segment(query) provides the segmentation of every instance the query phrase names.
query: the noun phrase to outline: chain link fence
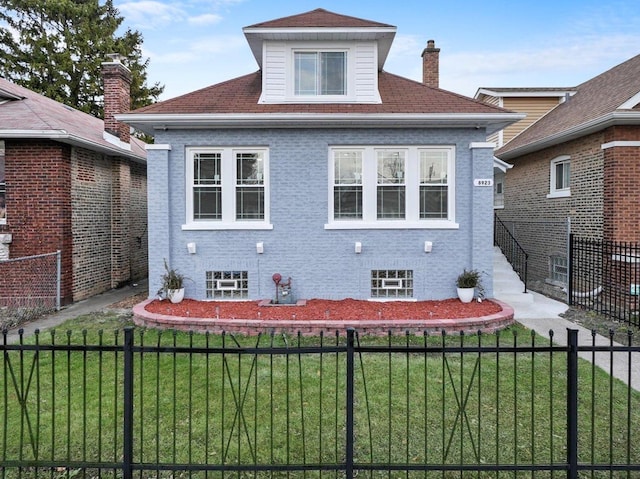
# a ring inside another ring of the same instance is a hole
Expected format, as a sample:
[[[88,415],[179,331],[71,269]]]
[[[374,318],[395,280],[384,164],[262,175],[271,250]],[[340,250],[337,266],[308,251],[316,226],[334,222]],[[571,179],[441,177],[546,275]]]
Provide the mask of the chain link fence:
[[[60,310],[61,266],[61,251],[52,253],[5,260],[0,261],[0,329],[10,328],[56,310]]]

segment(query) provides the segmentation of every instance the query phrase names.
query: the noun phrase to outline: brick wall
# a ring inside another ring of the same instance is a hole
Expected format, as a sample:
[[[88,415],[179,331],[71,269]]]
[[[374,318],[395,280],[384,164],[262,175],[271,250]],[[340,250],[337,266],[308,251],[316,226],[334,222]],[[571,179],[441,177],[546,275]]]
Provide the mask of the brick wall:
[[[146,277],[147,266],[146,235],[146,166],[121,158],[106,157],[97,153],[78,148],[74,150],[72,195],[73,205],[73,231],[74,301],[80,300],[115,287],[121,286],[129,281]]]
[[[605,165],[604,170],[604,186],[606,193],[604,201],[604,238],[613,241],[640,242],[640,207],[640,189],[638,183],[640,176],[640,146],[616,146],[604,150]],[[623,127],[619,126],[608,129],[605,136],[605,142],[620,141],[640,141],[640,127]]]
[[[71,201],[70,197],[71,173],[71,146],[45,140],[5,140],[5,167],[7,191],[7,225],[0,225],[0,233],[8,233],[12,235],[12,241],[9,248],[11,258],[61,251],[62,255],[61,295],[63,304],[71,302],[73,298],[72,291],[72,276]]]
[[[515,166],[507,172],[504,194],[505,209],[498,211],[498,216],[507,223],[515,237],[529,254],[529,279],[543,281],[550,277],[550,255],[566,256],[567,226],[567,218],[571,217],[571,231],[584,237],[603,238],[603,215],[604,193],[602,180],[604,164],[604,156],[601,148],[604,138],[604,133],[596,133],[583,138],[542,150],[519,158],[513,162]],[[567,198],[547,198],[550,188],[550,161],[562,155],[569,155],[571,159],[571,196]]]

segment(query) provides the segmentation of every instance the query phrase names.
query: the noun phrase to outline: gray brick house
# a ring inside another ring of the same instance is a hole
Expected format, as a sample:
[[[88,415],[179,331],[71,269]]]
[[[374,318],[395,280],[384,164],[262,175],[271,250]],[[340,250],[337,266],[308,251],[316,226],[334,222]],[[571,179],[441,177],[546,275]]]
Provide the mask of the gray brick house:
[[[480,181],[493,177],[493,145],[485,140],[488,135],[524,116],[438,88],[438,50],[431,40],[422,54],[425,83],[411,81],[382,70],[396,31],[395,26],[337,14],[320,9],[243,28],[259,67],[259,71],[116,117],[155,136],[155,144],[148,147],[150,292],[158,289],[164,259],[192,279],[186,283],[187,297],[198,299],[258,299],[274,297],[273,273],[292,278],[292,294],[298,298],[444,299],[455,296],[455,278],[465,267],[484,271],[489,296],[492,292],[493,192]]]
[[[640,54],[571,89],[561,102],[552,106],[548,112],[496,151],[497,157],[514,166],[506,172],[503,208],[497,214],[506,223],[530,256],[530,279],[565,287],[567,279],[567,223],[570,218],[571,231],[581,237],[614,241],[640,242],[640,189],[638,181],[640,174]]]

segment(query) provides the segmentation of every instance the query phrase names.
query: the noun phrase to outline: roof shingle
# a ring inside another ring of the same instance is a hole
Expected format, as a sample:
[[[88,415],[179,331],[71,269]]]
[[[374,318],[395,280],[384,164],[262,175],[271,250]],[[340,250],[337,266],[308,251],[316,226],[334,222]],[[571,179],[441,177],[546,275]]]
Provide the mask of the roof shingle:
[[[564,132],[573,131],[598,119],[618,111],[637,111],[637,105],[632,106],[633,110],[620,110],[620,106],[640,92],[640,54],[591,79],[576,87],[576,93],[519,134],[496,152],[496,156],[510,158],[518,155],[514,150],[530,147],[534,148],[536,143],[542,142],[551,135],[556,136]]]
[[[262,104],[258,103],[262,86],[262,75],[259,71],[136,110],[132,114],[191,114],[278,113],[376,113],[380,114],[405,113],[427,114],[432,113],[505,113],[506,110],[445,90],[429,87],[421,83],[386,72],[380,72],[378,77],[379,87],[382,103],[375,104],[337,103],[302,103]]]
[[[307,12],[260,23],[245,27],[249,29],[254,28],[300,28],[304,27],[333,28],[392,27],[391,25],[339,14],[320,8]]]

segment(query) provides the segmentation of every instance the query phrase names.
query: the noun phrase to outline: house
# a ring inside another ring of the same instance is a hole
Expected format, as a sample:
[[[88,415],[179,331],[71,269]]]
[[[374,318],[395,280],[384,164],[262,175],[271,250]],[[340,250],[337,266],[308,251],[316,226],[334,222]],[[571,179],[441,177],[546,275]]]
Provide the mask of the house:
[[[114,115],[129,109],[130,72],[117,58],[102,64],[105,95],[105,122],[0,78],[0,259],[12,259],[61,251],[61,300],[63,304],[83,299],[147,275],[146,202],[146,153],[142,142],[130,136],[130,127],[115,120]],[[22,283],[34,281],[15,266],[2,269],[2,296],[21,294],[17,292],[8,293],[9,289],[23,288]]]
[[[506,88],[482,87],[477,90],[474,98],[480,101],[518,112],[526,114],[525,118],[508,126],[504,129],[494,133],[488,137],[487,141],[495,143],[497,148],[501,147],[512,139],[525,129],[568,98],[575,92],[575,88],[554,87],[534,88]],[[496,158],[494,162],[494,209],[502,209],[504,205],[504,182],[506,173],[513,165]]]
[[[493,215],[490,182],[493,170],[493,146],[485,138],[523,116],[438,88],[439,50],[431,40],[423,52],[424,83],[412,81],[382,70],[397,29],[393,26],[319,9],[246,27],[243,31],[259,67],[259,71],[121,115],[116,118],[155,136],[155,144],[147,146],[149,183],[150,293],[159,289],[164,260],[190,278],[186,285],[186,297],[198,299],[263,299],[276,297],[275,273],[291,286],[292,298],[439,299],[455,296],[455,278],[466,267],[486,273],[487,294],[491,296]]]
[[[636,180],[640,171],[640,56],[636,56],[585,82],[571,90],[562,101],[495,152],[498,158],[513,165],[507,174],[504,195],[504,208],[497,213],[529,254],[529,277],[535,281],[565,287],[567,280],[567,230],[582,237],[615,241],[636,242],[640,240],[640,211],[637,206],[640,201],[640,189]]]

